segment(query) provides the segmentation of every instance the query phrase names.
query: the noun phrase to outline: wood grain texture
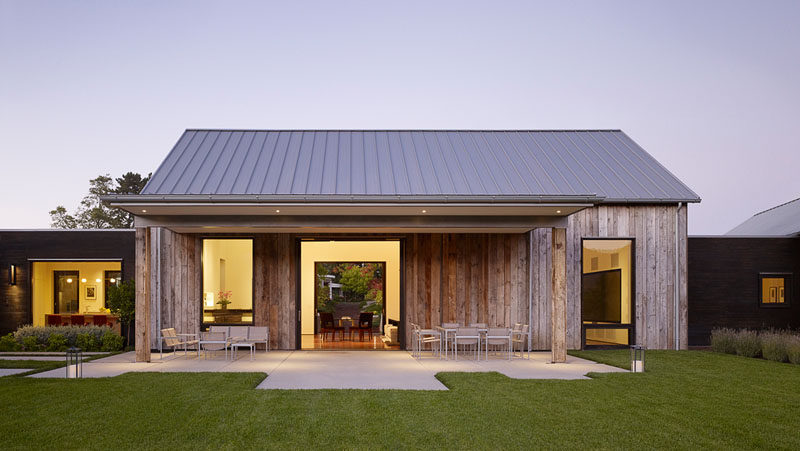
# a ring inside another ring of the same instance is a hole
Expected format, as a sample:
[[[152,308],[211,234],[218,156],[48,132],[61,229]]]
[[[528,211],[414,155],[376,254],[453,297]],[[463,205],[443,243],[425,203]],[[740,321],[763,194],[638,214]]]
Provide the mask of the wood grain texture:
[[[136,269],[135,273],[136,295],[135,326],[135,357],[137,362],[150,362],[150,304],[150,292],[149,288],[150,282],[150,230],[147,228],[136,228],[135,247],[136,245]]]
[[[405,320],[426,327],[438,326],[442,322],[456,322],[464,325],[473,322],[485,322],[492,326],[511,326],[515,321],[528,322],[528,234],[412,234],[406,236],[404,254],[405,287]],[[406,328],[406,343],[410,338],[410,330]]]
[[[678,328],[681,349],[687,346],[688,317],[686,311],[688,306],[686,285],[687,273],[686,252],[688,214],[685,205],[678,214],[679,224],[676,232],[675,225],[677,205],[653,205],[630,206],[605,205],[585,209],[568,217],[567,236],[567,348],[573,349],[581,348],[581,328],[580,311],[582,239],[595,238],[622,238],[634,240],[634,261],[635,341],[652,349],[668,349],[674,346],[675,260],[675,233],[678,235],[679,276],[678,303],[681,318]],[[549,240],[544,237],[550,229],[538,229],[533,231],[534,239],[533,267],[534,273],[532,289],[534,324],[538,324],[539,332],[533,327],[534,349],[550,349],[550,342],[540,333],[542,325],[549,324],[548,298],[544,288],[541,269],[550,264]]]
[[[562,228],[553,228],[552,233],[552,242],[551,246],[552,256],[552,279],[551,300],[552,330],[551,362],[556,363],[566,362],[567,350],[567,329],[566,325],[567,311],[566,253],[566,242],[567,230]]]

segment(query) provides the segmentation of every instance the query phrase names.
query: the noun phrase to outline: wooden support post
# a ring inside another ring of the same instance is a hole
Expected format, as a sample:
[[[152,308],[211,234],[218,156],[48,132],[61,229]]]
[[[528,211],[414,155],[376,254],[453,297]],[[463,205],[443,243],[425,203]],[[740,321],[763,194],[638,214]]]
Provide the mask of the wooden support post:
[[[551,301],[551,313],[552,335],[551,339],[552,359],[552,363],[561,363],[566,362],[566,321],[567,299],[566,274],[566,229],[562,228],[552,228],[552,278]]]
[[[150,362],[151,357],[150,352],[150,283],[151,261],[150,257],[151,241],[149,228],[137,227],[135,231],[136,249],[136,265],[135,272],[136,294],[135,319],[135,353],[137,362]]]

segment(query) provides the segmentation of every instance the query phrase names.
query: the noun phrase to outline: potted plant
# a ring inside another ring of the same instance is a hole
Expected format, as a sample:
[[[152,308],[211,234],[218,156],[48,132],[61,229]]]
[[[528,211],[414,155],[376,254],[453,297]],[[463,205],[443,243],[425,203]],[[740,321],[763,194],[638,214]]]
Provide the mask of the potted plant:
[[[227,310],[227,305],[231,303],[230,296],[231,298],[232,292],[230,291],[220,291],[218,294],[219,301],[216,303],[220,305],[222,310]]]

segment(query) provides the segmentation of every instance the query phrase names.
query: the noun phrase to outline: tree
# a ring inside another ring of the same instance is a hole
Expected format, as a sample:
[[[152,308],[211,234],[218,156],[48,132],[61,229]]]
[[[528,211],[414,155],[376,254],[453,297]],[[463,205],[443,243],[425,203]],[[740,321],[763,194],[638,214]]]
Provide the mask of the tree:
[[[126,325],[126,336],[128,344],[130,345],[130,341],[131,324],[135,319],[135,312],[136,296],[135,285],[133,281],[124,281],[117,285],[111,285],[109,288],[109,293],[107,305],[112,314],[118,317],[121,324]]]
[[[138,194],[144,187],[152,174],[148,174],[145,178],[139,173],[128,172],[113,180],[107,173],[89,181],[90,186],[88,195],[84,197],[75,213],[70,215],[64,207],[60,205],[49,212],[51,217],[51,227],[58,228],[72,229],[79,228],[94,228],[98,229],[113,228],[131,228],[133,224],[133,215],[123,210],[106,206],[101,200],[101,196],[112,194]]]

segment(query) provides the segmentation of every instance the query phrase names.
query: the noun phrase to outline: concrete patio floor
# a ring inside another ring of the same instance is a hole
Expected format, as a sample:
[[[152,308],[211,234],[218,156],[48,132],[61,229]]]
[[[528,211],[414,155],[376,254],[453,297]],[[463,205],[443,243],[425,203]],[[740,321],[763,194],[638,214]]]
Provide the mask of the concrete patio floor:
[[[187,358],[180,352],[176,356],[164,353],[164,360],[159,360],[158,354],[154,354],[151,363],[134,363],[134,353],[130,352],[83,363],[83,375],[88,378],[101,377],[111,377],[130,372],[263,372],[269,376],[256,387],[262,389],[378,389],[441,390],[448,389],[434,377],[438,372],[490,372],[495,371],[515,379],[588,379],[585,375],[590,372],[627,372],[622,369],[570,356],[566,364],[549,364],[550,352],[532,352],[530,360],[515,359],[511,361],[492,357],[487,361],[462,360],[456,361],[427,357],[417,360],[406,351],[272,351],[256,353],[256,357],[252,362],[247,353],[240,353],[235,361],[225,360],[222,354],[210,359],[197,358],[192,352]],[[63,368],[31,375],[36,378],[63,377],[64,372]]]

